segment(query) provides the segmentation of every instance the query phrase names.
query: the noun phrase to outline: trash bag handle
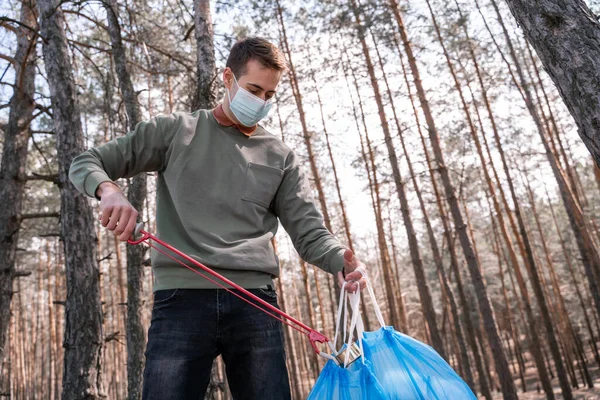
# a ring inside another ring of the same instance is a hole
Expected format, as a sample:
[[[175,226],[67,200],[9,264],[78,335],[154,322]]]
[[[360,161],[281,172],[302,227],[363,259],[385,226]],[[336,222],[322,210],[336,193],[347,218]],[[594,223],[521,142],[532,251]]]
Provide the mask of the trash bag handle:
[[[378,321],[382,328],[386,326],[381,309],[377,301],[372,285],[365,268],[361,265],[355,270],[361,273],[363,278],[365,278],[366,284],[366,288],[370,298]]]

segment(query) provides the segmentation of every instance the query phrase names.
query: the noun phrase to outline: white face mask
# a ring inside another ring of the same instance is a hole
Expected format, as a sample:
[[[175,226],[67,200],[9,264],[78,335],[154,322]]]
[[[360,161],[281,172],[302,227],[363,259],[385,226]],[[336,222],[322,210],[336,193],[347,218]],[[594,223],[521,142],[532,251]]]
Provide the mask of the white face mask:
[[[234,74],[234,79],[238,89],[232,100],[229,88],[227,91],[230,109],[241,124],[247,127],[251,127],[257,124],[261,120],[267,116],[272,106],[272,101],[266,101],[254,95],[239,85]]]

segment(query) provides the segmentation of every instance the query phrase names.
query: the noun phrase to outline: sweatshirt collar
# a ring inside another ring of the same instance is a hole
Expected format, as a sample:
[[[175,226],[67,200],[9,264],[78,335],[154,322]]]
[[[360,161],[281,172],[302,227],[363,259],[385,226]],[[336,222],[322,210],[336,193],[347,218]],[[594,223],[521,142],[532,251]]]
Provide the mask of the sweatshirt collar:
[[[219,104],[216,108],[212,110],[214,116],[216,120],[220,125],[228,127],[233,126],[246,136],[250,137],[255,133],[257,129],[257,125],[251,127],[247,127],[239,124],[234,123],[224,112],[222,104]]]

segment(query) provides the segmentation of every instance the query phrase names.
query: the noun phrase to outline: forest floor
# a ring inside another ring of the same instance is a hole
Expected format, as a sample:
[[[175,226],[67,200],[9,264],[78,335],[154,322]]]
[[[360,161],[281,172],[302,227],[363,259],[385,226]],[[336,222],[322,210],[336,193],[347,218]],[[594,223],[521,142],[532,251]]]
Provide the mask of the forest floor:
[[[574,398],[578,400],[600,400],[600,379],[596,379],[594,382],[594,388],[589,389],[585,387],[578,389],[573,389]],[[519,400],[545,400],[546,396],[543,392],[539,392],[532,386],[533,390],[523,393],[522,390],[518,390]],[[561,392],[560,387],[557,383],[554,388],[554,391],[556,399],[563,399]],[[494,393],[493,398],[495,400],[501,400],[503,396],[499,393]]]

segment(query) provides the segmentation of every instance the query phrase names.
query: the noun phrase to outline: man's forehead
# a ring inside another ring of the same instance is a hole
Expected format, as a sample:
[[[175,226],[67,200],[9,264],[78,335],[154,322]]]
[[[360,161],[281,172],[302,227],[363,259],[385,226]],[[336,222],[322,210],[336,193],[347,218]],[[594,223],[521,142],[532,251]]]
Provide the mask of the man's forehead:
[[[278,86],[278,84],[272,89],[268,88],[264,88],[264,87],[256,83],[251,82],[247,82],[247,85],[254,87],[260,90],[263,90],[269,92],[274,92],[277,90]]]
[[[244,83],[255,87],[262,90],[271,91],[275,91],[281,78],[282,72],[260,65],[256,65],[250,66],[249,64],[246,71],[239,79],[243,79]]]

